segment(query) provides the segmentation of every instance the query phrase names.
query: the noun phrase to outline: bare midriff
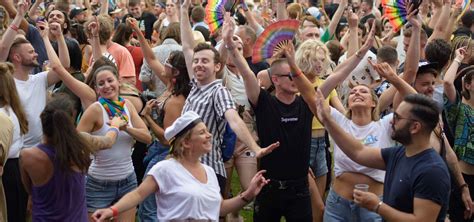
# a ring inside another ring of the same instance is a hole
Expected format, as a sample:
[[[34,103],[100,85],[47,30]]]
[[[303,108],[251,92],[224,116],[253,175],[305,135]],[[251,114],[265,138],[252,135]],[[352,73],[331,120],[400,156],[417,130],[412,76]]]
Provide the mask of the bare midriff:
[[[381,196],[383,193],[383,183],[381,183],[364,174],[357,173],[353,172],[345,172],[336,178],[333,184],[332,189],[339,195],[344,198],[348,200],[353,200],[353,192],[355,184],[365,184],[369,185],[369,192],[374,193],[378,196]]]

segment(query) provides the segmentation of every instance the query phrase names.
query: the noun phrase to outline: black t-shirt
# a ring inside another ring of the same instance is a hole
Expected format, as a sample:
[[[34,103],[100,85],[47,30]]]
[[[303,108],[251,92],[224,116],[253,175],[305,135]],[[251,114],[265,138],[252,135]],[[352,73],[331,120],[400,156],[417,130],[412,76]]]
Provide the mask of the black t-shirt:
[[[450,192],[450,176],[446,164],[438,153],[433,149],[429,149],[410,157],[405,156],[405,146],[403,146],[382,149],[381,153],[386,165],[386,172],[384,186],[383,201],[390,206],[400,211],[408,213],[413,213],[414,204],[414,198],[430,200],[442,206],[437,218],[439,222],[443,221],[446,216]]]
[[[79,44],[76,40],[71,38],[65,37],[65,41],[68,49],[70,61],[70,67],[75,71],[79,71],[81,70],[82,62],[82,52]],[[59,56],[59,54],[58,43],[55,41],[51,41],[51,43],[58,56]]]
[[[280,146],[271,153],[261,159],[260,168],[267,170],[265,177],[280,180],[293,180],[307,177],[309,162],[311,135],[311,130],[313,115],[308,106],[300,96],[297,96],[294,102],[288,105],[279,101],[276,97],[271,95],[266,91],[262,89],[260,92],[257,105],[253,107],[256,117],[257,130],[260,142],[262,147],[266,147],[271,144],[278,141],[280,142]]]
[[[139,28],[143,31],[142,32],[144,31],[144,35],[146,39],[151,40],[151,37],[153,33],[153,26],[154,22],[158,19],[154,15],[148,12],[143,12],[141,17],[138,19],[137,20]],[[123,17],[122,22],[126,22],[126,20],[128,17],[132,17],[132,15],[130,14],[128,14]]]
[[[266,62],[264,62],[252,63],[252,57],[247,57],[249,58],[246,58],[247,63],[252,71],[256,75],[262,70],[269,68],[269,64]]]
[[[365,24],[367,21],[368,20],[371,18],[374,18],[375,20],[375,15],[371,14],[370,14],[366,16],[365,16],[360,19],[360,23],[363,24]]]

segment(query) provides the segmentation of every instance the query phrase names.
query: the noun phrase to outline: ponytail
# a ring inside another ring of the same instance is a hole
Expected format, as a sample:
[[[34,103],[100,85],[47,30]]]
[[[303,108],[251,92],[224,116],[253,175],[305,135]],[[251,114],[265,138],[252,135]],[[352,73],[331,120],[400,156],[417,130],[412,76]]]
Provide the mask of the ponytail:
[[[59,96],[49,103],[41,114],[41,118],[43,129],[43,134],[45,135],[47,144],[55,148],[56,154],[56,159],[59,163],[59,167],[63,170],[72,171],[73,167],[77,167],[81,172],[85,173],[87,170],[91,162],[90,158],[91,150],[90,146],[79,134],[76,129],[71,115],[74,108],[73,102],[67,96]]]

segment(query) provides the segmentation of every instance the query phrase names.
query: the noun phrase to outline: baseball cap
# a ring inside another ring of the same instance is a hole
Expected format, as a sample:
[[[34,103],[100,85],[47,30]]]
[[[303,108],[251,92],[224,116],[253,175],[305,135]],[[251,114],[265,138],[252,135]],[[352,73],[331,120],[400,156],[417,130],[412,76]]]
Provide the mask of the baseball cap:
[[[69,18],[72,19],[76,16],[82,13],[86,10],[88,9],[86,8],[84,8],[76,7],[72,9],[69,14]]]

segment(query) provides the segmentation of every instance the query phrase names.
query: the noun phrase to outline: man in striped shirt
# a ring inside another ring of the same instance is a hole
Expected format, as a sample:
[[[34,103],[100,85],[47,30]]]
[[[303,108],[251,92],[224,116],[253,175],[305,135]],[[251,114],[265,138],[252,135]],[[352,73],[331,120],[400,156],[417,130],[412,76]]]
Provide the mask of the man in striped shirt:
[[[247,145],[251,150],[255,152],[257,157],[263,156],[269,153],[280,144],[276,143],[272,144],[266,148],[261,148],[255,141],[248,130],[245,124],[238,114],[232,97],[230,93],[222,84],[222,80],[216,78],[216,74],[221,70],[222,66],[220,59],[219,52],[211,46],[205,43],[201,43],[194,47],[194,41],[191,26],[189,22],[188,8],[190,4],[190,0],[186,0],[182,5],[181,12],[181,35],[183,50],[185,56],[187,68],[191,80],[192,88],[190,93],[186,100],[182,113],[192,110],[199,114],[213,136],[213,147],[210,153],[206,154],[201,158],[201,162],[213,168],[216,172],[222,194],[225,187],[226,174],[221,152],[220,147],[227,122],[239,139]]]

